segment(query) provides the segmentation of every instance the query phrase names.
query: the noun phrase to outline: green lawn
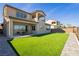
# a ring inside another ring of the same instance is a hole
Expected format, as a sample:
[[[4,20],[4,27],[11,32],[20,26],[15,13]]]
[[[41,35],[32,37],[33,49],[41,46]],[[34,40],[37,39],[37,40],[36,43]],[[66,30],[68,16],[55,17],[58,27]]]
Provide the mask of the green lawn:
[[[66,33],[54,33],[50,34],[44,35],[39,35],[27,37],[17,38],[13,39],[11,42],[14,47],[18,53],[22,56],[59,56],[61,53],[65,43],[68,38],[68,34]]]

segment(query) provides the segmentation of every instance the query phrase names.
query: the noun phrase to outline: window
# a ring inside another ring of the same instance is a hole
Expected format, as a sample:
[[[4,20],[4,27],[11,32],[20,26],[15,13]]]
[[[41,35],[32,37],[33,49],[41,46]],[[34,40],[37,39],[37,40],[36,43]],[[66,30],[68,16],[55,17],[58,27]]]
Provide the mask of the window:
[[[16,14],[16,17],[20,17],[20,13],[18,11]]]
[[[26,14],[20,12],[16,12],[16,17],[21,18],[26,18]]]
[[[25,25],[14,25],[14,30],[20,30],[25,31]]]
[[[25,30],[25,31],[29,30],[27,28],[27,24]]]
[[[36,31],[35,30],[35,26],[32,26],[32,30]]]
[[[14,25],[14,30],[19,30],[19,26],[18,25]]]

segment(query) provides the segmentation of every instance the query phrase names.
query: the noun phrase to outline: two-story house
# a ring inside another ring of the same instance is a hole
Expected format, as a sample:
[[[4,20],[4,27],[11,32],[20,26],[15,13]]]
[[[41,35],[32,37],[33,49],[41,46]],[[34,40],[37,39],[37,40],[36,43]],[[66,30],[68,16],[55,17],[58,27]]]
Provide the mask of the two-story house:
[[[4,27],[3,25],[4,30],[4,34],[9,37],[12,37],[18,35],[32,34],[37,34],[46,33],[50,32],[50,28],[48,31],[47,28],[48,27],[50,27],[50,25],[45,23],[45,16],[46,16],[44,12],[40,10],[36,10],[36,11],[30,13],[17,8],[13,7],[9,5],[5,5],[3,9],[3,14],[4,18],[3,16],[4,20]]]

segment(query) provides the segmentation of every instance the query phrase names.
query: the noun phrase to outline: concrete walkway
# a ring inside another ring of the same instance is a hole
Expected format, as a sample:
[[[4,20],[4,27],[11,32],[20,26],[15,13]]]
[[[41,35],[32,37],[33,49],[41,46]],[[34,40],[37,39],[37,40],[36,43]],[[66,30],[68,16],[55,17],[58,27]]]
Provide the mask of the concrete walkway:
[[[15,53],[7,41],[8,39],[8,38],[0,36],[0,56],[15,56],[16,54]]]
[[[65,45],[63,50],[62,51],[61,56],[79,56],[79,47],[78,43],[79,43],[77,38],[75,34],[74,33],[70,33],[69,36],[69,37]]]

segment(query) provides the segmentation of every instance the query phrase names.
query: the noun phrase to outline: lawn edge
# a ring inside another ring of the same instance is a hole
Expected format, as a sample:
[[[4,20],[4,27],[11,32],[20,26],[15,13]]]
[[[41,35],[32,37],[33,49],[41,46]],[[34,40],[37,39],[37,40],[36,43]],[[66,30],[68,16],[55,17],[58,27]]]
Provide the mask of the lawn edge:
[[[68,34],[68,37],[65,43],[60,55],[60,57],[65,46],[67,41],[68,41],[70,33],[69,35],[69,33],[65,33]]]
[[[9,40],[6,41],[8,42],[10,46],[16,54],[16,56],[20,56],[20,55],[16,50],[12,44],[11,42],[13,39],[13,38]]]

